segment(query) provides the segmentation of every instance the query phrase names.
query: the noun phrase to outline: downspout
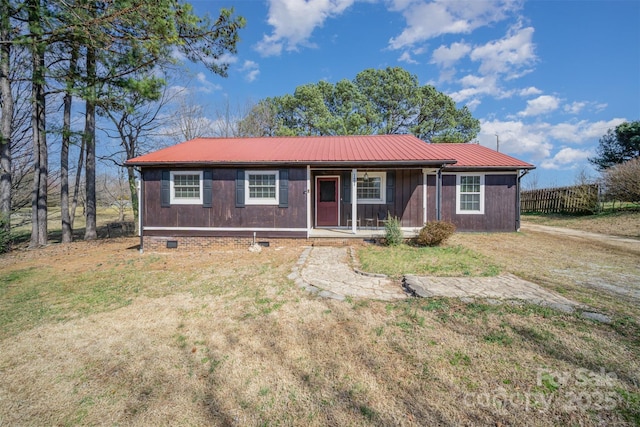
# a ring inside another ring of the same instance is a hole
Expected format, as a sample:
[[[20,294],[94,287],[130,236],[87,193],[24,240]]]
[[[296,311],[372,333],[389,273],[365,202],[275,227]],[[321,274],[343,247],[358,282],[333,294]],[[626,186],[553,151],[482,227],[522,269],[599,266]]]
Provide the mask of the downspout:
[[[352,169],[352,183],[351,194],[352,210],[351,214],[352,222],[352,232],[354,235],[357,234],[357,202],[358,204],[357,195],[357,169]]]
[[[521,197],[520,193],[521,189],[521,179],[530,172],[526,169],[520,174],[518,174],[516,190],[517,194],[516,195],[516,231],[518,232],[520,231],[521,217]]]
[[[144,195],[143,186],[144,188],[144,183],[141,169],[135,169],[140,175],[137,185],[138,201],[138,231],[140,240],[139,249],[140,254],[144,253],[143,240],[143,210],[144,204],[143,199]]]

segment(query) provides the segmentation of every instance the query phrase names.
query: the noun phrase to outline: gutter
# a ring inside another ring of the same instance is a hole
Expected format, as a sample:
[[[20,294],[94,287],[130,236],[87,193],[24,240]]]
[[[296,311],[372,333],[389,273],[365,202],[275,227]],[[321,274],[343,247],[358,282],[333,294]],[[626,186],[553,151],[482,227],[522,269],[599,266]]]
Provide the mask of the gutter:
[[[143,239],[143,208],[144,204],[143,200],[144,194],[143,189],[144,183],[141,169],[134,166],[134,170],[139,174],[139,178],[137,183],[138,203],[138,232],[140,240],[139,246],[140,246],[139,250],[140,254],[144,254]]]

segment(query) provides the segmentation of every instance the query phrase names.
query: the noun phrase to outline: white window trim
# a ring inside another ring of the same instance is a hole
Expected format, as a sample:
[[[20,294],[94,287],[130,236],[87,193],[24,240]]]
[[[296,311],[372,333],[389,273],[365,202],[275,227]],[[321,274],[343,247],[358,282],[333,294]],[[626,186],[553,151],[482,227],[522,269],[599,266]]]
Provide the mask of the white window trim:
[[[460,173],[456,175],[456,214],[484,214],[485,202],[485,174],[481,173]],[[461,210],[460,206],[461,196],[461,176],[480,176],[480,210]]]
[[[279,205],[279,170],[246,170],[245,173],[245,205]],[[251,198],[250,194],[249,185],[249,175],[266,175],[271,174],[275,175],[275,198],[271,199],[259,198]]]
[[[358,198],[358,204],[386,204],[386,172],[372,172],[366,171],[357,173],[357,178],[364,178],[365,172],[369,178],[373,177],[377,177],[381,178],[381,184],[380,199],[370,199]],[[357,184],[356,186],[356,192],[357,190]]]
[[[192,205],[203,204],[203,171],[170,171],[170,204],[174,205]],[[199,178],[199,185],[200,189],[198,198],[175,198],[174,179],[174,175],[197,175]]]

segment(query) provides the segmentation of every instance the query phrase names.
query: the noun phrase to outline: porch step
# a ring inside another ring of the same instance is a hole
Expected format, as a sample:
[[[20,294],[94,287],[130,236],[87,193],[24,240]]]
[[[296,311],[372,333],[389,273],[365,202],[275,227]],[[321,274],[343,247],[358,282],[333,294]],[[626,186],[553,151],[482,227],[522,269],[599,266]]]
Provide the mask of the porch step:
[[[311,246],[336,247],[355,246],[370,244],[375,243],[375,241],[369,238],[351,238],[347,239],[327,238],[311,238]]]
[[[320,238],[316,238],[318,239],[313,239],[312,246],[336,247],[348,246],[356,241],[355,239],[352,240],[342,239]]]

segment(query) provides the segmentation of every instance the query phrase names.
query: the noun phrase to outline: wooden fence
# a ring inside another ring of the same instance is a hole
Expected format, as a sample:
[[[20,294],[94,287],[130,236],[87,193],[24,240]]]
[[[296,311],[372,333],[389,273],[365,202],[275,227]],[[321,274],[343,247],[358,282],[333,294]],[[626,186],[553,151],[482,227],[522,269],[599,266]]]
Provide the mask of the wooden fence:
[[[580,214],[593,213],[597,211],[599,206],[599,186],[595,184],[573,186],[523,191],[521,191],[521,213],[561,213]]]

